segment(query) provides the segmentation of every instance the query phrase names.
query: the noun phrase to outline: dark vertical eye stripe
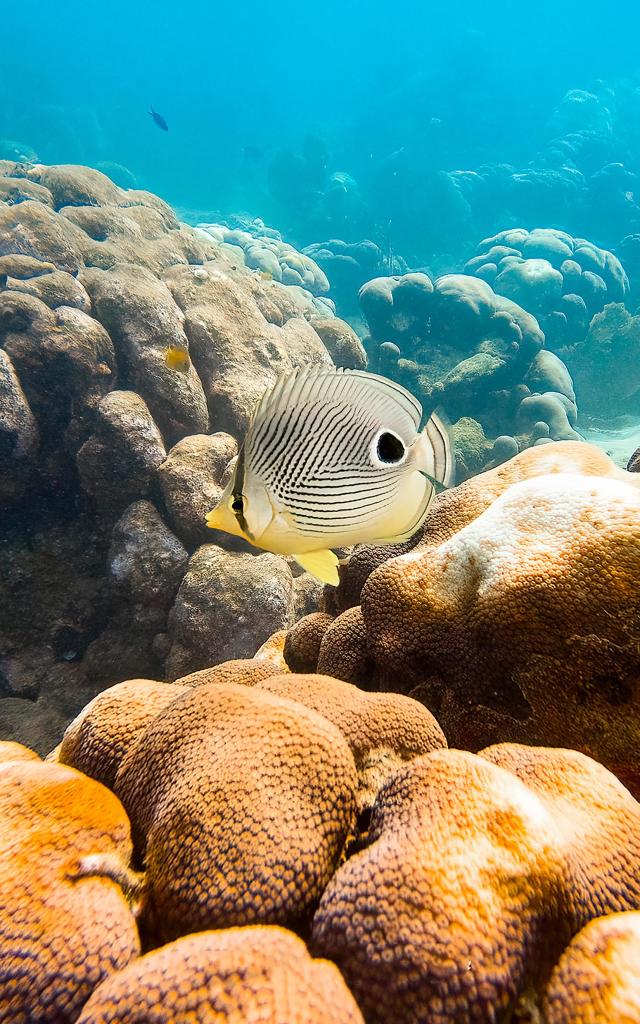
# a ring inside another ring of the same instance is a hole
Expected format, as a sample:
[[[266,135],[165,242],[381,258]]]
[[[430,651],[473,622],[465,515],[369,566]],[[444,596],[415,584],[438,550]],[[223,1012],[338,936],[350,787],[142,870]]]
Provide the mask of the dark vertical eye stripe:
[[[245,446],[242,445],[239,452],[234,474],[233,490],[232,491],[233,501],[239,501],[243,502],[243,494],[245,470]],[[243,507],[243,509],[232,509],[240,528],[249,538],[253,539],[253,535],[246,520]]]

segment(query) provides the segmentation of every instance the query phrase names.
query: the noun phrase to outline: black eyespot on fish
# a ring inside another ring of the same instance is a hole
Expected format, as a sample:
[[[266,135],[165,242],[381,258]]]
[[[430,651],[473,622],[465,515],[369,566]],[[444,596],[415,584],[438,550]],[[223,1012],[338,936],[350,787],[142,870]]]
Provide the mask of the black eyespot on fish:
[[[243,501],[242,497],[236,497],[232,503],[231,507],[234,513],[243,513]]]
[[[401,439],[389,432],[382,432],[377,442],[376,453],[378,458],[381,462],[389,464],[399,463],[403,458],[405,454],[405,447]]]

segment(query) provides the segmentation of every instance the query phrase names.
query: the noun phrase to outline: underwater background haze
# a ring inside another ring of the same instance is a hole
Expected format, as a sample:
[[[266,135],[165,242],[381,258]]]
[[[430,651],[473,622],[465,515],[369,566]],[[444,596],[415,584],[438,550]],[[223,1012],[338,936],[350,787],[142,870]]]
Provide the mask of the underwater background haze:
[[[589,90],[601,98],[614,120],[626,119],[620,145],[598,155],[605,161],[624,161],[628,145],[638,142],[640,99],[628,95],[629,83],[637,82],[640,17],[636,4],[581,3],[402,4],[327,1],[320,6],[298,4],[228,3],[63,3],[38,3],[29,17],[21,19],[0,71],[0,139],[17,142],[46,163],[75,163],[128,169],[138,186],[154,191],[186,212],[247,211],[275,225],[299,246],[318,241],[323,227],[341,227],[340,237],[352,242],[365,235],[379,241],[390,233],[395,249],[414,261],[426,258],[429,242],[455,244],[462,212],[453,209],[456,226],[439,231],[436,222],[447,218],[447,204],[456,206],[432,177],[438,171],[474,171],[488,163],[522,166],[549,161],[544,151],[562,125],[553,117],[568,89]],[[349,209],[319,213],[308,194],[322,192],[335,171],[349,175],[358,194]],[[169,132],[159,132],[147,113],[151,105],[167,120]],[[607,90],[626,79],[628,92],[611,104]],[[580,128],[574,111],[560,111],[560,118]]]

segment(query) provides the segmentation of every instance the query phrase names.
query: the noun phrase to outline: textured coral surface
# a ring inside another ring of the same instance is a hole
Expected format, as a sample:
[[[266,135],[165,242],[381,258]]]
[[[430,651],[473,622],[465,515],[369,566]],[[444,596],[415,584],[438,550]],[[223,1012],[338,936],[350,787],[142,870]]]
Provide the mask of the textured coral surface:
[[[636,912],[625,912],[597,918],[576,935],[563,954],[553,972],[545,996],[544,1011],[547,1024],[603,1024],[615,1021],[621,1024],[632,1024],[640,1018],[640,981],[638,977],[638,965],[640,961],[640,914]]]
[[[253,557],[247,544],[206,528],[205,513],[216,504],[256,400],[280,373],[305,364],[365,366],[366,356],[358,338],[317,295],[328,288],[322,270],[290,246],[266,244],[260,250],[285,268],[270,278],[259,260],[221,238],[179,222],[170,206],[149,192],[120,187],[96,169],[71,165],[26,165],[3,161],[0,167],[0,502],[10,510],[0,547],[0,731],[4,737],[31,744],[42,755],[58,742],[65,726],[100,689],[131,677],[176,678],[230,659],[250,657],[271,634],[318,607],[321,588],[278,556]],[[187,372],[176,372],[165,361],[169,346],[186,353]]]
[[[593,761],[577,753],[506,745],[479,756],[460,751],[439,751],[420,757],[395,773],[381,791],[374,806],[366,848],[340,868],[324,894],[314,920],[312,949],[337,961],[369,1022],[393,1024],[487,1021],[505,1020],[527,988],[542,982],[569,939],[587,920],[606,910],[636,909],[640,900],[638,884],[640,807],[615,778]]]
[[[252,687],[210,682],[190,690],[156,716],[122,762],[114,785],[130,816],[139,855],[144,855],[147,872],[148,898],[146,912],[152,928],[163,938],[172,938],[195,929],[257,923],[294,924],[306,920],[337,865],[354,822],[356,771],[350,748],[337,727],[318,714],[294,702]]]
[[[125,894],[133,880],[128,868],[131,846],[128,818],[118,800],[107,789],[70,768],[27,759],[21,755],[0,765],[0,1020],[20,1024],[66,1024],[73,1021],[94,987],[137,955],[140,947],[136,924]]]
[[[5,1024],[527,1024],[597,1024],[639,1020],[640,806],[620,779],[640,793],[640,479],[637,452],[628,464],[580,441],[586,412],[590,437],[611,403],[630,416],[638,409],[638,318],[628,311],[629,283],[617,256],[583,239],[551,229],[511,229],[486,239],[463,273],[407,273],[405,261],[372,242],[331,240],[330,225],[361,235],[364,200],[350,174],[324,172],[310,201],[328,241],[300,253],[260,220],[189,227],[159,198],[83,166],[31,164],[0,160],[0,1023]],[[340,586],[325,588],[293,561],[207,527],[205,517],[229,481],[255,401],[280,373],[305,365],[370,368],[408,384],[429,411],[444,402],[450,417],[460,485],[438,496],[418,533],[404,544],[340,551]],[[500,178],[511,196],[504,224],[520,215],[519,189],[587,197],[629,182],[615,165],[591,177],[553,162],[561,151],[578,161],[587,138],[565,128],[581,109],[611,125],[598,97],[574,90],[560,105],[544,171],[488,165],[480,172],[452,171],[421,188],[473,245],[477,212]],[[285,205],[305,162],[283,153],[269,177]],[[365,341],[337,316],[328,291],[351,311]],[[112,168],[119,181],[135,184],[124,168]],[[21,144],[3,147],[24,160]]]
[[[317,669],[371,687],[394,688],[421,698],[436,715],[451,745],[474,749],[501,740],[575,746],[627,774],[633,772],[640,735],[640,610],[636,582],[640,568],[640,493],[637,475],[618,468],[599,450],[581,443],[567,442],[527,450],[505,465],[481,475],[442,495],[426,519],[420,540],[406,553],[369,548],[357,550],[336,594],[336,612],[347,606],[331,625],[324,619],[299,622],[284,645],[295,661],[297,637],[307,664],[312,660],[308,652],[318,650]]]
[[[206,932],[180,939],[139,959],[98,987],[79,1018],[79,1024],[202,1024],[215,1024],[225,1021],[247,1024],[362,1024],[363,1019],[337,968],[326,961],[311,959],[302,941],[282,928],[257,926]]]

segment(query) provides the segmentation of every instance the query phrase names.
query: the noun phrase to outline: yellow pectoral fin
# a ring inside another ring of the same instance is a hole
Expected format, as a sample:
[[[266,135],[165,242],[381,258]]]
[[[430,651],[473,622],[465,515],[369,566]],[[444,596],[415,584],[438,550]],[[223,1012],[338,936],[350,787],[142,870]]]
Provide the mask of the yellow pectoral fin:
[[[339,574],[338,570],[339,560],[332,550],[325,550],[313,551],[302,554],[294,554],[293,556],[300,566],[322,582],[336,587],[339,583]]]

